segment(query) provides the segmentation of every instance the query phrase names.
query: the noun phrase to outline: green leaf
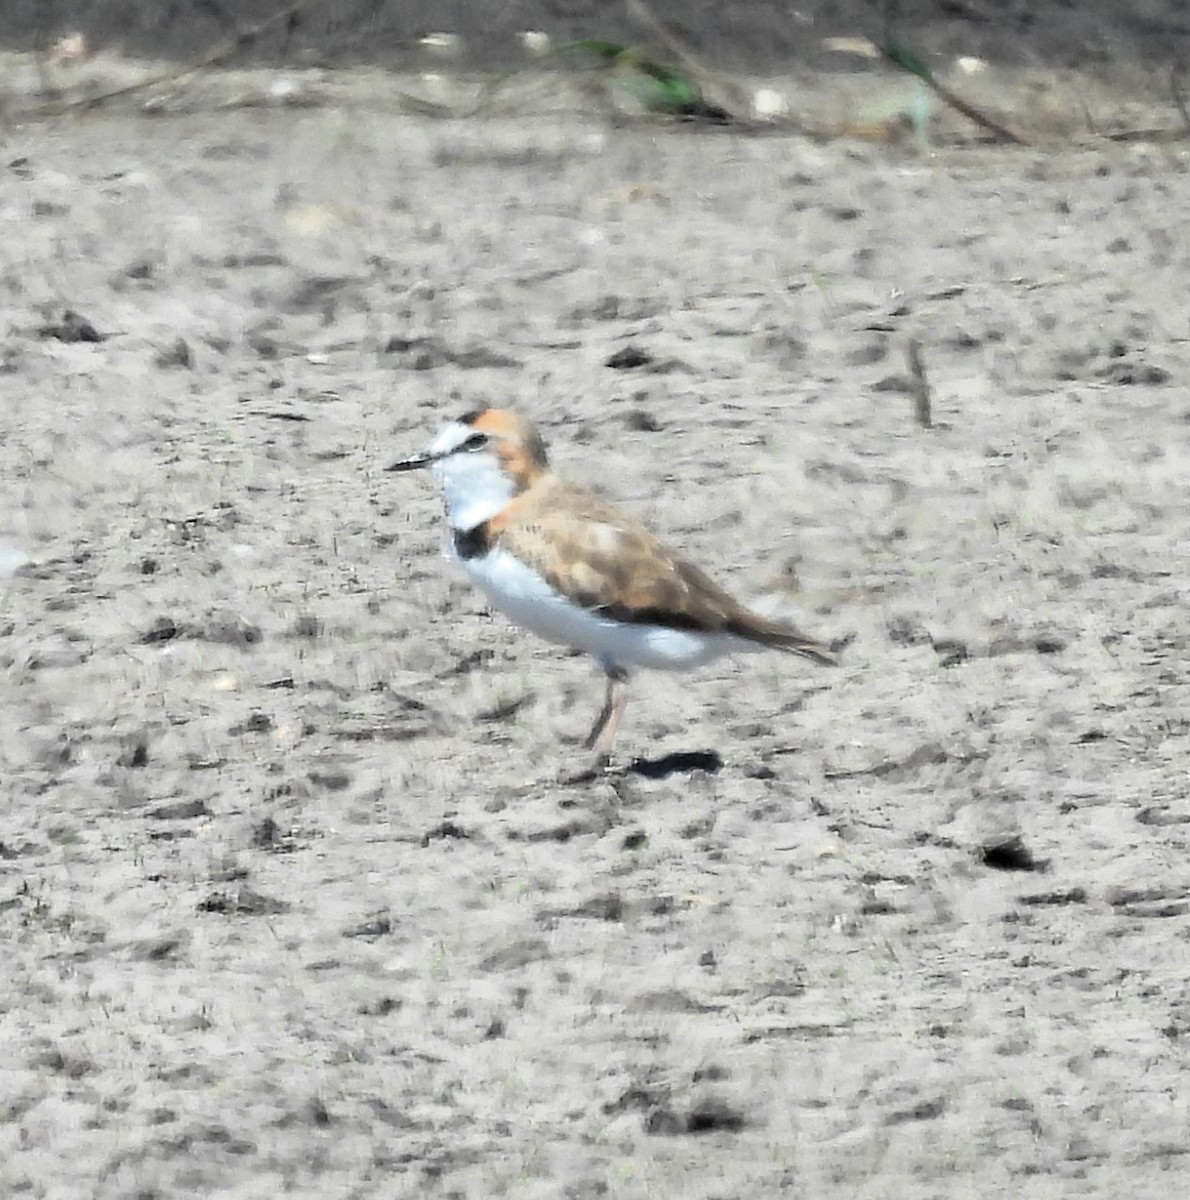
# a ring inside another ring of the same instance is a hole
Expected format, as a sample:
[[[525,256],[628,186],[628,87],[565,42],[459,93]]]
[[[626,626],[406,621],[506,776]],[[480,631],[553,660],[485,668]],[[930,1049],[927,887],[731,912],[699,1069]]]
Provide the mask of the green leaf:
[[[626,53],[626,48],[618,44],[598,39],[582,39],[567,44],[561,49],[578,51],[610,62],[617,60]]]
[[[576,52],[597,60],[600,65],[612,68],[614,83],[630,94],[650,112],[672,116],[697,117],[722,123],[730,119],[730,114],[704,100],[699,86],[677,70],[649,58],[639,49],[600,39],[582,39],[565,45],[562,49]]]
[[[934,82],[933,74],[929,67],[903,46],[889,38],[881,48],[886,57],[897,66],[931,84]]]
[[[617,71],[617,82],[634,95],[651,111],[666,113],[678,113],[686,111],[701,102],[701,92],[697,86],[678,73],[654,63],[639,62],[628,65]]]

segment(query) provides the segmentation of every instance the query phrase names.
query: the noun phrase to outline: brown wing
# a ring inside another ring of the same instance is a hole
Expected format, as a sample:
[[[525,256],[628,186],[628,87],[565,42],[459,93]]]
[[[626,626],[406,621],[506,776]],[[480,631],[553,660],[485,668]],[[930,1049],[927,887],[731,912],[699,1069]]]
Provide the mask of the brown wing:
[[[669,549],[636,520],[588,490],[551,477],[522,495],[488,525],[490,538],[532,566],[557,590],[578,604],[623,621],[696,631],[726,633],[825,662],[834,662],[825,648],[790,625],[770,620],[748,610],[694,566]]]

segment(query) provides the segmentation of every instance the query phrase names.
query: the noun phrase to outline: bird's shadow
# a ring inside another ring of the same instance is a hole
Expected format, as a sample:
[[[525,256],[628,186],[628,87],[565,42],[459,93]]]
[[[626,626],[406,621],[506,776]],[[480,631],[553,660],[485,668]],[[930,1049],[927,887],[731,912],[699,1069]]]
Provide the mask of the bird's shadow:
[[[627,766],[625,773],[653,780],[664,780],[674,775],[698,772],[713,774],[724,768],[724,761],[716,750],[673,751],[654,758],[638,758]]]

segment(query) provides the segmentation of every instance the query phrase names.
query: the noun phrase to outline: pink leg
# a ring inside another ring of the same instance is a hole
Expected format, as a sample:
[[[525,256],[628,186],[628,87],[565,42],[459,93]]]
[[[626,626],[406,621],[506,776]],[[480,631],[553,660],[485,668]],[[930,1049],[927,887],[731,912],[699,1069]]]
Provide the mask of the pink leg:
[[[604,759],[610,756],[611,749],[628,700],[627,681],[627,673],[618,668],[607,671],[607,685],[605,703],[585,743],[586,749],[595,749],[599,758]]]

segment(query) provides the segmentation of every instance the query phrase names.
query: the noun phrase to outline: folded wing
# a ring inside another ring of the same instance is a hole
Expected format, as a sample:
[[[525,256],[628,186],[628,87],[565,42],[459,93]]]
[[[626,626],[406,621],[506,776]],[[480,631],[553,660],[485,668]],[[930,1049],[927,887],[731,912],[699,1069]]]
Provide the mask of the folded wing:
[[[582,607],[622,621],[698,632],[727,634],[826,663],[835,661],[825,647],[793,626],[761,616],[746,608],[696,567],[672,551],[632,517],[585,489],[553,479],[544,494],[525,493],[489,524],[491,539],[533,567],[554,589]]]

